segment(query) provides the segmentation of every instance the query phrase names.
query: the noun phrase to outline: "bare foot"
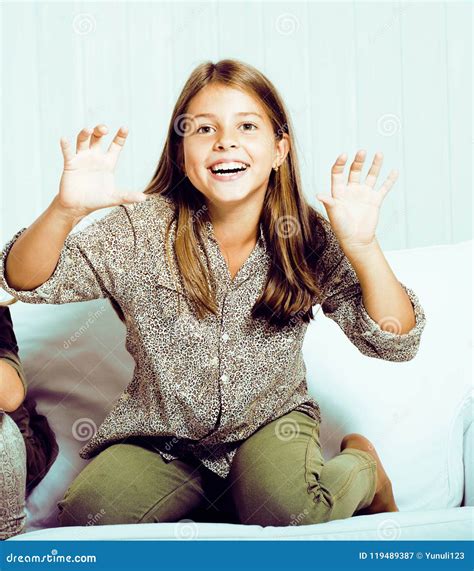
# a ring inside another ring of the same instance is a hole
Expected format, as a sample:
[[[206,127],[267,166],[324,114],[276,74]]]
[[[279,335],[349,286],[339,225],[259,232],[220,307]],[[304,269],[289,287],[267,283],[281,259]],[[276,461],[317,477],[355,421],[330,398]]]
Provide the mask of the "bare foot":
[[[375,459],[377,464],[376,483],[376,492],[371,505],[358,511],[356,515],[362,515],[389,512],[395,512],[399,510],[396,504],[392,489],[392,485],[390,480],[372,443],[367,438],[360,434],[356,433],[352,433],[345,436],[341,443],[340,450],[347,448],[354,448],[368,452]]]

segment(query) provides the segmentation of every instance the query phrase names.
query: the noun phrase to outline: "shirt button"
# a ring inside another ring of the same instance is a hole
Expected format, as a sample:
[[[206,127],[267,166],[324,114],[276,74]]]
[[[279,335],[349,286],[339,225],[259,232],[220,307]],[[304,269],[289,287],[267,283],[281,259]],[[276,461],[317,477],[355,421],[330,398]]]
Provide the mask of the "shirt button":
[[[213,357],[211,361],[211,364],[215,366],[218,364],[218,359],[217,357]]]
[[[225,332],[222,336],[223,341],[225,342],[229,339],[229,335],[226,333]]]
[[[221,376],[221,380],[224,382],[227,382],[229,379],[228,375],[224,374]]]

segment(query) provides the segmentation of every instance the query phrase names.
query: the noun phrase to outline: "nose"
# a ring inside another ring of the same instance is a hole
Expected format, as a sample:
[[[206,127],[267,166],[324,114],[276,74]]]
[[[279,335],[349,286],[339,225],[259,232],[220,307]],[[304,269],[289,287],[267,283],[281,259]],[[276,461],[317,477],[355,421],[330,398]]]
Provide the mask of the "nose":
[[[222,131],[220,136],[216,139],[214,147],[218,150],[223,150],[227,148],[234,148],[238,147],[238,143],[236,139],[227,131]]]
[[[217,150],[224,150],[227,148],[236,148],[238,145],[234,142],[226,141],[222,140],[218,142],[217,142],[215,146]]]

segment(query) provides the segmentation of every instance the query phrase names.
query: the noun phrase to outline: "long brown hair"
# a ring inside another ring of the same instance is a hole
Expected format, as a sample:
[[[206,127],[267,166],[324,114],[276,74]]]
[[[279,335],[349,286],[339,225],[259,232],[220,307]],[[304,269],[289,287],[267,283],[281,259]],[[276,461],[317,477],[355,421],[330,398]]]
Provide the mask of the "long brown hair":
[[[302,189],[292,125],[283,101],[273,84],[258,70],[250,65],[235,59],[224,59],[216,63],[204,62],[194,69],[185,84],[174,107],[168,129],[167,138],[156,171],[143,193],[150,194],[157,193],[170,198],[175,206],[175,212],[166,229],[166,245],[171,224],[176,219],[175,255],[186,294],[191,301],[200,320],[208,312],[217,313],[213,287],[209,288],[209,283],[213,283],[198,254],[198,243],[202,243],[205,222],[209,219],[204,197],[183,174],[184,166],[183,138],[186,134],[186,121],[193,121],[186,113],[191,100],[201,89],[210,84],[224,85],[244,90],[262,104],[272,124],[275,138],[280,140],[284,132],[288,134],[290,146],[289,153],[277,172],[271,171],[260,219],[271,260],[265,288],[252,309],[252,317],[266,319],[270,325],[283,326],[296,317],[306,322],[313,318],[312,302],[321,292],[317,269],[327,239],[321,215],[307,202]],[[196,212],[204,214],[196,216]]]

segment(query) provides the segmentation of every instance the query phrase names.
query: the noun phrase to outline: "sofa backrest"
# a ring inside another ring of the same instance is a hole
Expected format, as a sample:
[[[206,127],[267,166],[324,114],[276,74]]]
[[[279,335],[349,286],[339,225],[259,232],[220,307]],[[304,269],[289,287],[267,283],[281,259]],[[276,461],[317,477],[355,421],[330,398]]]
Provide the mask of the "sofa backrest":
[[[318,323],[319,314],[306,335],[304,348],[310,391],[321,403],[323,418],[321,430],[323,451],[330,457],[337,453],[342,436],[350,432],[360,432],[372,440],[392,481],[396,498],[401,511],[436,509],[460,506],[463,494],[463,431],[472,417],[472,344],[471,317],[472,290],[471,263],[472,240],[455,245],[428,247],[385,252],[385,256],[398,279],[416,292],[426,313],[427,321],[418,352],[413,360],[405,362],[390,362],[363,356],[350,342],[333,321],[323,317]]]

